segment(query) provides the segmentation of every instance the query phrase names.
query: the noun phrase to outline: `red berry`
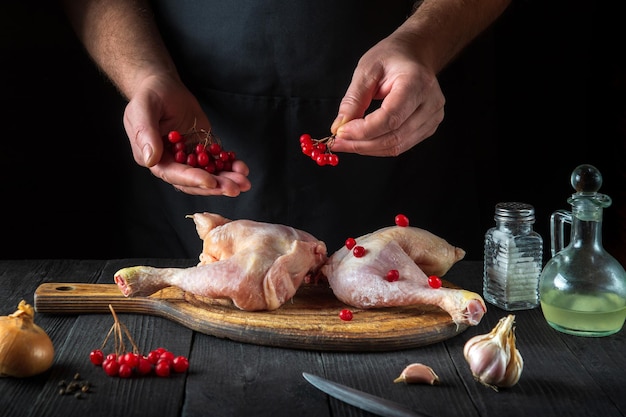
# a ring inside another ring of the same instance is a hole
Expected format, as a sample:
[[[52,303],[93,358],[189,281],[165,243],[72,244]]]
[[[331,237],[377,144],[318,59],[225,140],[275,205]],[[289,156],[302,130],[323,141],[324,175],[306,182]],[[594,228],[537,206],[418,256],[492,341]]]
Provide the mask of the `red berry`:
[[[204,144],[200,143],[198,143],[195,147],[195,153],[198,154],[206,152],[206,147]]]
[[[138,365],[139,361],[139,355],[135,353],[129,352],[127,352],[127,353],[123,355],[124,363],[129,365],[132,369]]]
[[[337,166],[339,161],[339,159],[337,155],[335,154],[329,154],[328,157],[328,161],[329,165],[333,166]]]
[[[158,376],[162,377],[166,377],[170,375],[171,370],[170,361],[166,360],[160,359],[155,366],[155,372]]]
[[[175,357],[173,353],[169,351],[163,351],[160,356],[159,359],[160,360],[164,360],[170,363],[173,361],[174,357]]]
[[[428,277],[428,282],[429,286],[435,289],[437,289],[441,287],[442,286],[442,282],[440,278],[434,275],[432,275]]]
[[[184,356],[176,356],[172,361],[172,367],[174,371],[180,373],[184,372],[188,369],[189,365],[189,363],[188,359]]]
[[[356,244],[356,240],[354,238],[350,237],[351,238],[347,238],[345,242],[345,245],[348,250],[352,250]]]
[[[300,136],[300,142],[301,144],[312,143],[312,138],[310,134],[306,133]]]
[[[222,149],[220,145],[217,143],[211,143],[209,146],[209,153],[213,155],[219,155]]]
[[[132,368],[129,364],[125,363],[119,365],[118,372],[118,376],[122,378],[128,378],[132,376]]]
[[[395,218],[395,224],[400,227],[406,227],[409,225],[409,221],[408,217],[403,214],[397,214]]]
[[[187,156],[184,150],[179,150],[181,151],[177,151],[174,156],[176,162],[179,163],[183,163],[183,164],[187,162]]]
[[[184,151],[185,149],[185,143],[183,142],[178,142],[172,145],[172,149],[173,153],[175,153],[179,151]]]
[[[105,360],[102,365],[103,369],[108,376],[116,376],[118,375],[119,367],[120,366],[116,360],[105,359]]]
[[[212,174],[216,172],[216,166],[214,162],[210,160],[209,161],[207,164],[204,168],[206,171]]]
[[[151,372],[152,370],[152,364],[149,359],[143,356],[140,356],[139,359],[137,367],[137,372],[141,375],[145,375]]]
[[[387,271],[387,273],[385,279],[389,282],[394,282],[398,280],[399,278],[399,271],[394,269]]]
[[[90,352],[90,360],[94,365],[98,365],[98,366],[102,365],[102,364],[104,360],[104,355],[101,349],[95,349]]]
[[[218,155],[219,159],[224,162],[228,161],[229,159],[229,153],[226,151],[220,151]]]
[[[352,320],[353,316],[353,313],[348,309],[342,309],[339,314],[339,318],[344,321],[348,321]]]
[[[186,164],[192,167],[196,167],[197,165],[197,158],[196,154],[193,153],[189,153],[191,154],[187,155],[186,162]]]
[[[150,352],[149,353],[146,358],[150,363],[155,364],[157,363],[161,354],[162,353],[156,350],[154,350]]]
[[[363,257],[365,254],[365,248],[357,245],[353,249],[353,255],[358,258]]]
[[[177,143],[181,141],[182,139],[182,135],[177,131],[170,131],[168,134],[168,138],[169,142],[173,143]]]
[[[210,157],[206,152],[202,151],[203,152],[197,153],[197,162],[198,166],[202,167],[206,167],[208,165],[210,161]]]

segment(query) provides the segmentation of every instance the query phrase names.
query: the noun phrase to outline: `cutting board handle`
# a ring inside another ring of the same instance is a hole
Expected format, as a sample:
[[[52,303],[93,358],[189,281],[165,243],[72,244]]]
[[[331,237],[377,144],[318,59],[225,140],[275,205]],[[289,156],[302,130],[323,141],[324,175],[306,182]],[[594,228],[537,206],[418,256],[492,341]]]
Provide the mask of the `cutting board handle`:
[[[54,283],[44,283],[37,288],[34,295],[34,307],[37,312],[48,313],[67,313],[71,314],[90,313],[110,313],[109,305],[113,306],[116,312],[157,314],[163,307],[164,302],[184,301],[184,293],[174,288],[168,288],[157,293],[153,296],[128,298],[122,294],[116,284]]]

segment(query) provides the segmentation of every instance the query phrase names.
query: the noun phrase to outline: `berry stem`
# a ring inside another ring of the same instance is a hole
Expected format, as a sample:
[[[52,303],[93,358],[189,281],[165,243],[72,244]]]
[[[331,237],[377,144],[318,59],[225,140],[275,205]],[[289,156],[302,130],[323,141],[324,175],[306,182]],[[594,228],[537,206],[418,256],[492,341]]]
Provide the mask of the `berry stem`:
[[[114,336],[114,348],[116,355],[120,355],[126,352],[124,340],[124,336],[125,334],[133,349],[133,353],[139,353],[139,350],[132,337],[128,329],[124,324],[120,322],[116,313],[112,306],[109,303],[109,308],[111,312],[114,319],[114,323],[107,334],[104,340],[101,349],[103,351],[112,333]]]

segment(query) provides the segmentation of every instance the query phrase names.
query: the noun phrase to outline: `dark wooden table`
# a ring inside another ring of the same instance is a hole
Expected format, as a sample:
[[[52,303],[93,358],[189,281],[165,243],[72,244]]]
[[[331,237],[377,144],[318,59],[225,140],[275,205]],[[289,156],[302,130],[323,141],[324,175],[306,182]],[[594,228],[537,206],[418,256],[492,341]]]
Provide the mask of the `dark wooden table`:
[[[507,312],[488,304],[488,311],[480,324],[446,341],[411,349],[389,352],[330,352],[287,349],[246,344],[195,332],[161,317],[137,314],[119,314],[121,320],[130,330],[137,344],[147,350],[161,346],[189,358],[191,366],[186,374],[174,374],[167,378],[153,376],[127,378],[110,377],[89,362],[89,351],[100,346],[113,322],[111,314],[85,314],[77,315],[37,313],[34,321],[48,332],[57,351],[51,370],[27,379],[0,378],[0,416],[91,416],[153,416],[163,417],[186,416],[367,416],[371,414],[331,398],[313,387],[302,378],[302,371],[316,374],[401,403],[434,417],[489,416],[626,416],[626,336],[624,330],[615,335],[602,338],[585,338],[566,335],[553,330],[545,323],[540,309],[516,311],[517,345],[526,363],[520,381],[514,388],[497,392],[474,381],[462,352],[464,343],[474,335],[488,332]],[[185,266],[194,264],[195,260],[127,259],[120,260],[0,260],[0,316],[12,313],[22,299],[32,304],[35,290],[42,282],[112,283],[112,274],[121,267],[142,264],[158,266]],[[439,386],[394,384],[394,380],[405,366],[414,362],[422,362],[434,368],[442,382]],[[463,261],[453,267],[445,279],[481,294],[482,263]],[[94,387],[80,398],[59,393],[59,383],[73,379],[77,372]]]

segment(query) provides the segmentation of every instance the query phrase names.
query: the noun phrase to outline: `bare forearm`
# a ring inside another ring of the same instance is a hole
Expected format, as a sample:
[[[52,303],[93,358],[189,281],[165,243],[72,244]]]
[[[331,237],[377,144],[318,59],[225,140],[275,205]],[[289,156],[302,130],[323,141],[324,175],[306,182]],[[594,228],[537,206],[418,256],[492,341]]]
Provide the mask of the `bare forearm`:
[[[413,44],[417,45],[421,55],[422,62],[430,67],[436,74],[440,71],[468,44],[479,34],[493,23],[504,11],[512,0],[424,0],[409,19],[396,31],[396,35],[402,36]]]
[[[147,2],[142,0],[62,0],[63,5],[77,35],[94,61],[127,98],[132,98],[134,89],[140,81],[151,74],[168,73],[177,77],[175,67],[164,45],[153,20]]]

